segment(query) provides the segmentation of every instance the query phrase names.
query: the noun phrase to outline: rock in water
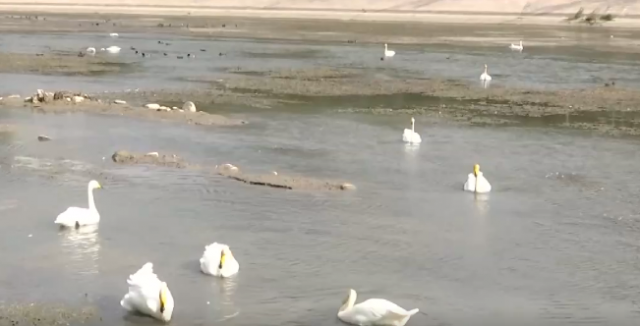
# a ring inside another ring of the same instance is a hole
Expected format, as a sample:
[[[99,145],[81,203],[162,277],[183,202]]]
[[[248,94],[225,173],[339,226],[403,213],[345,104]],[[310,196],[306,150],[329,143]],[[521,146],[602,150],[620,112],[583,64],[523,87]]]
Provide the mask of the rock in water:
[[[194,103],[190,101],[186,101],[188,102],[185,102],[182,109],[186,112],[196,112],[196,107]]]
[[[156,110],[160,108],[161,106],[159,104],[153,103],[149,103],[151,104],[146,104],[144,107],[148,109],[152,109]]]
[[[37,138],[38,140],[42,142],[46,141],[50,141],[51,139],[51,138],[45,135],[39,135]]]

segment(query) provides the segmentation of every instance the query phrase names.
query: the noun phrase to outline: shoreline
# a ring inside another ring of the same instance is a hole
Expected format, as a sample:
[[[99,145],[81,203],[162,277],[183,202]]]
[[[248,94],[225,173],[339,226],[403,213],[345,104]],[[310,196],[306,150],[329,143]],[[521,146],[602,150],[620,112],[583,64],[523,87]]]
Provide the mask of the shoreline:
[[[470,25],[468,24],[489,25],[502,24],[509,25],[529,25],[560,26],[585,25],[578,23],[571,24],[564,20],[572,13],[518,13],[512,12],[422,11],[378,10],[366,11],[356,10],[290,8],[248,8],[212,6],[165,6],[108,4],[100,5],[47,4],[0,3],[0,15],[27,13],[34,15],[44,15],[89,16],[112,15],[124,17],[142,17],[225,18],[242,18],[272,20],[282,20],[343,21],[377,23],[447,24]],[[640,15],[625,15],[605,24],[607,28],[640,28]]]

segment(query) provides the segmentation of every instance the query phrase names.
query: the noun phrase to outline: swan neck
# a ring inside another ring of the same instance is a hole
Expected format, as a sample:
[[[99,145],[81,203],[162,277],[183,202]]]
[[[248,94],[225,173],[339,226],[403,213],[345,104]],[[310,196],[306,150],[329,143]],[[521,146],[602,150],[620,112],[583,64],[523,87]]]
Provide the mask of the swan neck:
[[[88,203],[89,209],[93,211],[97,211],[95,205],[93,193],[93,189],[90,187],[88,187]]]
[[[352,309],[355,304],[357,298],[357,294],[354,292],[350,292],[350,293],[346,301],[341,308],[340,311],[346,311]]]
[[[414,127],[415,123],[412,119],[412,131],[415,132],[415,131]]]

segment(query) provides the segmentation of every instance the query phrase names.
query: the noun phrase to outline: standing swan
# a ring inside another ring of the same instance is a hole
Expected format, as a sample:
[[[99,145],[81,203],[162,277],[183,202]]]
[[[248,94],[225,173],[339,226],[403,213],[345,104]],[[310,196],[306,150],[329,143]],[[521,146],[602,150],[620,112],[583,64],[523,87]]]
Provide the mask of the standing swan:
[[[403,141],[405,142],[414,144],[421,143],[421,137],[419,134],[415,132],[415,119],[411,116],[412,128],[410,129],[404,129],[403,137]]]
[[[486,82],[491,81],[492,78],[491,77],[488,73],[488,67],[486,63],[484,66],[484,71],[482,75],[481,73],[480,80]]]
[[[101,51],[106,51],[113,54],[118,53],[120,52],[121,48],[117,46],[111,46],[107,48],[102,48]]]
[[[393,57],[395,55],[395,51],[391,50],[388,50],[388,46],[385,42],[384,46],[385,50],[384,51],[384,57]]]
[[[129,286],[128,292],[123,298],[120,303],[123,308],[130,312],[138,312],[152,317],[165,322],[170,321],[174,307],[174,301],[171,293],[166,283],[161,281],[153,271],[153,264],[148,262],[134,274],[129,276],[127,282]]]
[[[419,308],[408,311],[397,305],[385,299],[370,299],[355,305],[357,294],[355,290],[350,289],[349,293],[339,310],[337,315],[340,320],[346,323],[362,326],[404,326],[408,321],[411,316],[419,312]]]
[[[513,44],[513,43],[508,47],[512,50],[517,51],[522,51],[523,49],[523,44],[521,39],[519,45]]]
[[[227,245],[215,242],[205,247],[206,248],[200,262],[201,270],[203,273],[224,278],[232,276],[238,273],[239,269],[239,264],[235,258]]]
[[[483,175],[478,164],[474,164],[473,173],[468,174],[468,179],[464,186],[464,191],[479,193],[487,193],[491,191],[491,186],[487,179]]]
[[[88,184],[88,208],[70,207],[66,210],[58,215],[54,223],[64,227],[74,227],[79,228],[80,226],[100,223],[100,216],[94,202],[93,189],[102,189],[101,185],[96,180],[91,180]]]

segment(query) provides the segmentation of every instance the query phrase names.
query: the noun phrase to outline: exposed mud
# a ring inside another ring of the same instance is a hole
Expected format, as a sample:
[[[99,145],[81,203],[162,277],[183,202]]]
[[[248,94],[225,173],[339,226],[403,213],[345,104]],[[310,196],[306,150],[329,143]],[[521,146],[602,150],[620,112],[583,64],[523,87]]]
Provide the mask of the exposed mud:
[[[181,110],[161,109],[149,109],[140,104],[140,106],[128,104],[118,104],[111,101],[105,101],[99,98],[86,94],[82,96],[72,95],[73,100],[68,97],[61,97],[55,100],[39,101],[33,102],[31,98],[23,99],[16,97],[5,98],[4,100],[0,100],[0,108],[11,108],[22,107],[34,110],[39,113],[57,113],[80,112],[119,115],[123,115],[134,117],[187,123],[190,124],[206,126],[234,126],[246,124],[245,120],[227,118],[223,116],[204,112],[181,112]],[[67,94],[80,94],[82,93],[63,92]],[[56,95],[61,92],[55,92]]]
[[[120,62],[115,59],[98,56],[94,56],[86,55],[79,58],[78,53],[43,53],[39,54],[13,53],[0,53],[0,73],[35,73],[43,75],[69,75],[90,76],[106,74],[115,74],[135,71],[137,64]]]
[[[112,155],[112,159],[115,163],[126,164],[143,164],[179,168],[185,168],[189,166],[183,159],[175,155],[161,155],[157,152],[152,152],[144,154],[134,153],[122,150],[116,152]]]
[[[90,323],[94,323],[101,319],[96,308],[91,306],[75,308],[73,307],[47,305],[30,303],[31,304],[0,304],[0,325],[5,326],[31,325],[36,326],[80,325]]]
[[[231,179],[252,185],[291,190],[325,191],[348,190],[354,190],[357,188],[349,182],[319,179],[301,176],[281,175],[277,173],[267,174],[249,174],[245,173],[235,166],[231,164],[224,164],[211,168],[188,162],[178,156],[169,154],[162,154],[157,152],[143,153],[135,153],[123,150],[114,152],[112,159],[115,163],[133,165],[137,164],[161,166],[162,167],[185,168],[206,171],[212,171],[217,174]]]

